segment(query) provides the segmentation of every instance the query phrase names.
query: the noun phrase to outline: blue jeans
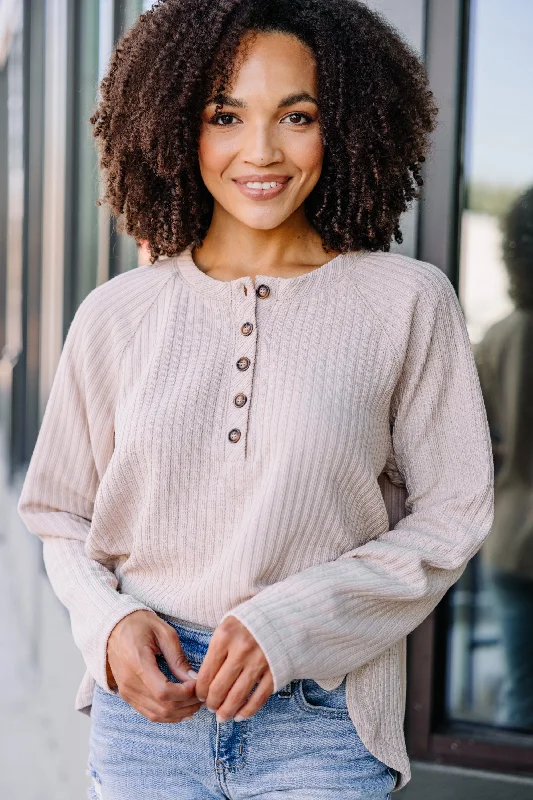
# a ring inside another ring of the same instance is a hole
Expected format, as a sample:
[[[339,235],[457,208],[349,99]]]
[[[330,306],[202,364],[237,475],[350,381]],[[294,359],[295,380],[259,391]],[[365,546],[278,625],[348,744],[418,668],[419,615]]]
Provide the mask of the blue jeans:
[[[248,798],[275,800],[387,800],[395,785],[397,773],[372,755],[361,741],[349,716],[345,699],[345,681],[334,691],[323,690],[311,679],[295,680],[270,696],[265,704],[251,717],[239,723],[230,720],[218,724],[215,715],[206,708],[198,710],[191,719],[176,723],[152,723],[121,698],[96,686],[92,705],[89,767],[92,783],[88,796],[93,800],[241,800]],[[193,669],[198,670],[207,651],[212,631],[169,622],[176,629],[186,656]],[[162,656],[157,656],[160,668],[169,680],[177,682]]]
[[[533,637],[531,629],[531,622],[533,618],[533,580],[494,569],[487,571],[495,602],[495,611],[500,625],[502,642],[505,654],[507,672],[506,693],[503,724],[516,729],[533,731]]]

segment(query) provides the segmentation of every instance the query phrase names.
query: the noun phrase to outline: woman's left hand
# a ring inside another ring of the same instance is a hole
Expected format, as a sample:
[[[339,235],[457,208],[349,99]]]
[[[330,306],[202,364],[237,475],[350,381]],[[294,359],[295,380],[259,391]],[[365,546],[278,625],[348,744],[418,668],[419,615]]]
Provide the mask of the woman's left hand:
[[[210,710],[217,712],[217,722],[227,721],[238,714],[243,718],[249,718],[264,705],[273,691],[274,685],[272,674],[263,651],[248,630],[236,617],[228,616],[216,629],[211,638],[207,652],[198,672],[196,683],[196,696],[203,701]],[[256,687],[249,699],[247,699],[255,685]]]

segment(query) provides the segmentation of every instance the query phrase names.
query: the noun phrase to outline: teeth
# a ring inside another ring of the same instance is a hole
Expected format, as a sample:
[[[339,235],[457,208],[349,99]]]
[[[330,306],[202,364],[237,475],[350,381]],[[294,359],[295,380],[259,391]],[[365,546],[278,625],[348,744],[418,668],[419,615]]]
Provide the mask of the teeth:
[[[277,182],[249,182],[245,184],[248,188],[268,190],[268,189],[273,188],[281,184]]]

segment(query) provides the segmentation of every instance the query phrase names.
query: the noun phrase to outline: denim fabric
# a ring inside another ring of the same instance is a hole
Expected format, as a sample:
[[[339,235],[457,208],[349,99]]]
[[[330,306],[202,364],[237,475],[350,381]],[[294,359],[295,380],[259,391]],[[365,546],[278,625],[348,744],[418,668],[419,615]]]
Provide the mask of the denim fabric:
[[[388,767],[371,754],[362,743],[349,716],[345,699],[345,681],[334,691],[323,690],[311,678],[294,681],[271,695],[263,707],[250,718],[239,723],[229,720],[220,724],[207,708],[200,709],[191,719],[176,723],[153,723],[133,709],[127,702],[96,685],[92,706],[89,769],[93,784],[88,796],[93,800],[241,800],[248,798],[268,800],[387,800],[396,783],[396,771]],[[192,669],[199,670],[213,632],[170,622],[176,630]],[[159,666],[169,680],[177,682],[162,656],[157,656]]]
[[[500,724],[522,730],[533,731],[533,637],[531,631],[531,622],[533,618],[533,580],[514,574],[488,568],[487,574],[495,602],[495,612],[500,625],[502,642],[505,655],[507,674],[505,704],[499,720]]]

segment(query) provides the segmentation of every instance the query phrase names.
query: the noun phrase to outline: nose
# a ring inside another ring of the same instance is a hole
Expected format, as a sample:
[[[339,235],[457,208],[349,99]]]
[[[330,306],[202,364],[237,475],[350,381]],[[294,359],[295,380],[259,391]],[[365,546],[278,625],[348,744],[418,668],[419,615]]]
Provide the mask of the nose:
[[[244,161],[253,164],[264,166],[268,164],[282,162],[284,157],[275,133],[269,124],[258,124],[249,127],[247,134],[246,141],[243,147],[242,157]]]

